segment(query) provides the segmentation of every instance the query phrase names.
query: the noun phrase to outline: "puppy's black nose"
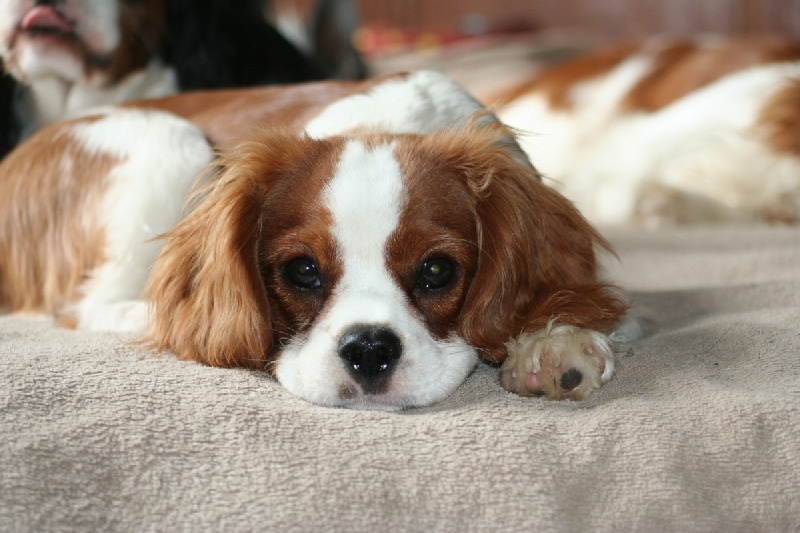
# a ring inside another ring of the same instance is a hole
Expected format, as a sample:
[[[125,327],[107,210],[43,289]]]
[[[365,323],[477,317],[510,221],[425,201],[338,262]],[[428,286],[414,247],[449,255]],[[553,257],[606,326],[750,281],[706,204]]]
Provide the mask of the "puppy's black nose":
[[[368,394],[381,392],[388,381],[388,378],[402,354],[402,344],[397,335],[388,328],[363,325],[358,325],[352,327],[345,332],[340,339],[338,350],[339,355],[344,361],[350,373],[362,386],[364,392]]]

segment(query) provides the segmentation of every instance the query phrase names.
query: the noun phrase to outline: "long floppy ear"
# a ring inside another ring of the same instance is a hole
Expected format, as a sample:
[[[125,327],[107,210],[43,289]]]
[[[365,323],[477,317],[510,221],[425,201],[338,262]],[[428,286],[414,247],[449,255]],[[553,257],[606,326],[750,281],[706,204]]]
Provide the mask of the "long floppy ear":
[[[156,348],[172,351],[180,358],[200,361],[215,366],[238,366],[263,369],[273,345],[269,306],[258,264],[258,249],[261,225],[265,216],[262,208],[271,185],[286,163],[303,155],[303,143],[295,136],[277,133],[264,134],[231,148],[219,158],[208,181],[196,190],[191,211],[176,227],[165,235],[165,243],[153,266],[145,291],[145,297],[151,304],[151,316],[145,342]]]
[[[508,130],[500,124],[485,123],[472,129],[463,152],[470,162],[461,164],[474,194],[479,253],[478,268],[463,306],[460,328],[462,336],[480,351],[483,357],[500,364],[506,357],[505,342],[523,332],[540,330],[551,321],[601,331],[609,330],[628,307],[612,287],[600,281],[597,274],[596,248],[611,249],[609,245],[568,200],[542,182],[534,169],[519,162],[517,151],[508,149]]]

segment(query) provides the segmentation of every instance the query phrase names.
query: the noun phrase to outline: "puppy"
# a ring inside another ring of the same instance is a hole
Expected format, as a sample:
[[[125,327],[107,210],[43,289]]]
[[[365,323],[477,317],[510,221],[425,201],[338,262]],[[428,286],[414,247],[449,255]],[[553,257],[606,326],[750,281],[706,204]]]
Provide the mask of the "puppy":
[[[61,324],[83,329],[143,331],[148,346],[211,365],[266,370],[294,395],[321,405],[389,410],[431,404],[449,395],[481,359],[501,366],[502,385],[517,394],[582,399],[613,374],[613,359],[608,335],[627,308],[615,289],[598,279],[595,248],[609,246],[564,197],[542,183],[509,131],[450,79],[431,71],[378,80],[189,94],[115,108],[45,128],[13,152],[0,164],[0,300],[8,311],[42,311],[55,314]],[[191,183],[199,175],[198,187],[189,195]]]
[[[363,76],[363,70],[338,71],[334,65],[345,56],[326,55],[326,63],[315,57],[315,48],[304,55],[268,23],[263,14],[265,3],[261,0],[34,0],[0,0],[0,55],[5,68],[13,77],[3,78],[0,89],[3,98],[0,116],[0,156],[44,124],[76,114],[92,106],[114,104],[130,100],[168,95],[180,90],[244,86],[304,81],[336,75]],[[315,31],[329,36],[323,44],[328,48],[350,54],[349,64],[359,65],[357,55],[352,48],[336,47],[337,39],[346,43],[353,28],[344,26],[353,20],[339,17],[338,6],[347,4],[341,0],[321,0]]]
[[[643,44],[619,44],[548,69],[508,95],[498,113],[503,121],[524,133],[521,144],[542,173],[592,221],[602,225],[633,224],[654,227],[669,224],[760,221],[790,223],[800,222],[800,43],[774,38],[699,41],[656,40]]]

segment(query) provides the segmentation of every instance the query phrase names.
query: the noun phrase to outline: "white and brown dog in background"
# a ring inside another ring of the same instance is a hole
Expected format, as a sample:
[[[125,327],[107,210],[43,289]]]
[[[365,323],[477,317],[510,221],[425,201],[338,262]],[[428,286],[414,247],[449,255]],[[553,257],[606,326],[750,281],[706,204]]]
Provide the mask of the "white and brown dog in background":
[[[450,79],[429,71],[377,80],[187,94],[115,108],[46,127],[11,153],[0,165],[0,301],[7,311],[52,312],[63,325],[96,330],[144,330],[148,344],[209,365],[267,369],[288,391],[317,404],[385,409],[428,404],[443,399],[465,379],[480,358],[501,365],[502,385],[518,394],[581,399],[613,374],[609,334],[628,308],[615,289],[598,279],[596,249],[608,245],[563,196],[543,184],[509,131]],[[203,178],[194,194],[188,193],[197,175]]]
[[[542,71],[530,81],[506,95],[498,113],[502,120],[522,133],[520,143],[547,181],[572,200],[591,222],[603,225],[632,224],[647,226],[709,222],[800,222],[800,42],[777,38],[740,39],[686,40],[655,39],[644,44],[617,44]]]
[[[131,100],[164,96],[183,90],[222,88],[296,82],[327,78],[358,78],[364,75],[363,64],[350,43],[350,36],[357,23],[348,0],[318,0],[316,15],[308,30],[309,48],[301,52],[270,24],[265,15],[267,0],[0,0],[0,59],[8,75],[0,78],[0,157],[40,127],[56,120],[73,116],[93,106],[117,104]]]

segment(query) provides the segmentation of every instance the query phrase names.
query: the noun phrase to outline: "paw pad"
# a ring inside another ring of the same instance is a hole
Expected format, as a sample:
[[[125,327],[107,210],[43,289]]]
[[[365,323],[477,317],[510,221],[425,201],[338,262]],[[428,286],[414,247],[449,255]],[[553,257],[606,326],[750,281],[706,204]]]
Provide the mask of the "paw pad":
[[[568,370],[561,376],[561,380],[560,384],[562,389],[569,391],[579,386],[583,379],[583,374],[578,370],[574,368]]]

